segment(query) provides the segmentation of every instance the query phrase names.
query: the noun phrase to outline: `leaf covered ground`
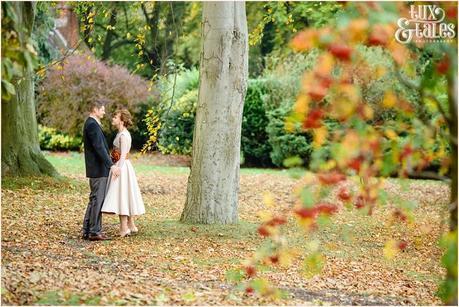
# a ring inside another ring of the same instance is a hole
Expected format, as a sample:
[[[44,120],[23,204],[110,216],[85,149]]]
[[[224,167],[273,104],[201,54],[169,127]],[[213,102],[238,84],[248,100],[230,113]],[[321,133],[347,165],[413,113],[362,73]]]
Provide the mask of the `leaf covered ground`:
[[[440,304],[434,293],[445,273],[440,264],[441,251],[438,246],[438,240],[447,227],[447,204],[449,192],[447,185],[435,181],[387,179],[383,188],[389,195],[417,203],[413,224],[391,223],[391,204],[376,210],[372,217],[355,210],[341,209],[333,219],[312,236],[299,229],[293,218],[284,228],[290,244],[301,252],[288,267],[276,267],[261,274],[290,294],[276,301],[246,294],[228,279],[228,271],[240,268],[244,260],[252,255],[264,240],[256,233],[260,220],[256,213],[268,209],[262,200],[266,192],[272,193],[276,204],[271,210],[280,211],[292,206],[295,200],[291,193],[300,182],[285,171],[250,169],[242,169],[239,208],[240,223],[236,225],[187,225],[178,222],[185,199],[188,168],[157,165],[154,159],[146,157],[133,158],[147,211],[138,221],[139,235],[121,239],[117,237],[118,221],[116,216],[104,216],[103,222],[106,233],[114,237],[111,241],[93,243],[80,239],[81,222],[88,199],[89,188],[84,173],[83,157],[78,154],[49,154],[48,158],[66,178],[61,180],[45,178],[2,178],[2,305],[42,304],[120,304],[167,304],[200,305],[231,304],[298,304],[431,305]],[[304,276],[303,260],[309,244],[321,241],[326,260],[322,273],[311,277]],[[391,260],[387,260],[383,255],[384,246],[389,238],[406,239],[409,246]],[[352,179],[345,183],[353,186]]]

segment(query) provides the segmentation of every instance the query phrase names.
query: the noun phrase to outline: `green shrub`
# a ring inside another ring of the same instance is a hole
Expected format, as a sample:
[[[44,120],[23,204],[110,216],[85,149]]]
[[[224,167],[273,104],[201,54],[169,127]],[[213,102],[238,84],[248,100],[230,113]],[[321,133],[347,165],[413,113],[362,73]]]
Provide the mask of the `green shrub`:
[[[241,139],[241,147],[243,154],[245,164],[257,166],[267,166],[272,165],[270,155],[271,147],[268,141],[268,136],[266,131],[266,127],[268,124],[268,118],[266,112],[266,108],[264,100],[267,90],[265,81],[261,79],[257,79],[255,80],[249,80],[245,101],[243,113]]]
[[[161,79],[158,84],[158,87],[161,94],[160,102],[162,110],[166,110],[183,96],[183,95],[192,90],[197,90],[199,85],[199,71],[195,68],[191,68],[193,69],[180,71],[177,75],[173,74],[167,76],[162,78]],[[175,100],[172,103],[172,97]]]
[[[82,145],[82,139],[79,137],[72,137],[66,134],[61,133],[56,130],[57,129],[46,127],[39,125],[39,141],[41,149],[55,151],[80,150]]]
[[[291,133],[285,130],[285,118],[290,114],[291,110],[292,104],[285,103],[285,105],[269,112],[268,113],[269,124],[266,129],[268,136],[269,143],[272,148],[270,155],[272,162],[277,166],[283,166],[284,160],[290,157],[297,156],[303,159],[305,166],[309,163],[310,156],[312,149],[311,144],[312,138],[309,134],[300,132],[299,131]]]
[[[190,155],[192,151],[192,145],[195,115],[198,96],[198,89],[188,90],[183,96],[181,96],[168,112],[164,111],[161,117],[162,119],[162,124],[159,134],[158,147],[163,154],[183,154]]]
[[[143,117],[145,128],[147,122],[156,121],[159,117],[159,128],[154,128],[149,132],[158,136],[156,144],[148,144],[147,149],[150,150],[157,148],[164,154],[191,154],[192,138],[194,126],[194,119],[196,107],[199,82],[199,71],[195,68],[191,68],[193,69],[180,71],[177,75],[173,74],[160,78],[157,86],[160,93],[160,97],[159,101],[156,105],[145,112]],[[150,138],[147,127],[145,130],[145,140]]]

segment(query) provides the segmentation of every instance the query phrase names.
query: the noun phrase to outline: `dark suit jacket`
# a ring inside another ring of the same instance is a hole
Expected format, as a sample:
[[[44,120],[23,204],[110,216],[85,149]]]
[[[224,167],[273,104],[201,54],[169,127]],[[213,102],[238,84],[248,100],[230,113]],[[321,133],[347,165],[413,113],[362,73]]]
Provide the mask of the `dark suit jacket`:
[[[85,121],[83,133],[84,149],[86,172],[86,177],[93,178],[108,177],[110,168],[113,164],[110,157],[108,145],[104,134],[101,127],[95,119],[91,117],[87,117],[89,118]]]

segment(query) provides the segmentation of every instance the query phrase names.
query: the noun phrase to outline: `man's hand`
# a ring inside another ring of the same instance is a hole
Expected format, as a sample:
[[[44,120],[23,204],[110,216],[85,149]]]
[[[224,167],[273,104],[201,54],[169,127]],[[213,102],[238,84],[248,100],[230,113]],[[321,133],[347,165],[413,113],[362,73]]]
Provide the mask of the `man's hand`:
[[[115,179],[119,177],[121,170],[118,166],[114,165],[111,167],[113,179]]]

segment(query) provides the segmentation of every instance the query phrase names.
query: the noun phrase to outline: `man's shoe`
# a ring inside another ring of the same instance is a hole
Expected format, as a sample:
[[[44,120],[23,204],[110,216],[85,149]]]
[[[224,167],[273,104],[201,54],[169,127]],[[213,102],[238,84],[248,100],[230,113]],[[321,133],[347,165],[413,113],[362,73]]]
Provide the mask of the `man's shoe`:
[[[89,240],[89,234],[85,233],[84,235],[83,233],[82,239],[85,240]]]
[[[110,240],[112,239],[107,236],[103,234],[91,235],[93,234],[89,235],[89,240],[92,241],[101,241]]]

